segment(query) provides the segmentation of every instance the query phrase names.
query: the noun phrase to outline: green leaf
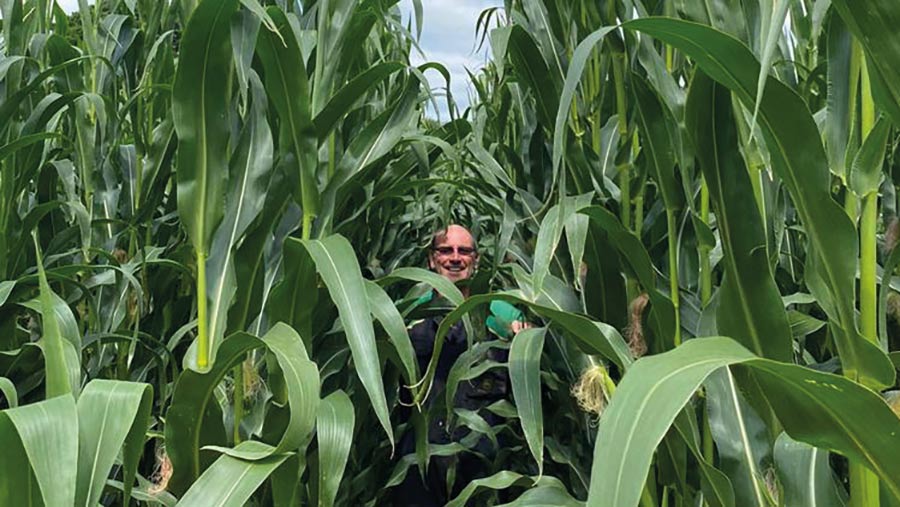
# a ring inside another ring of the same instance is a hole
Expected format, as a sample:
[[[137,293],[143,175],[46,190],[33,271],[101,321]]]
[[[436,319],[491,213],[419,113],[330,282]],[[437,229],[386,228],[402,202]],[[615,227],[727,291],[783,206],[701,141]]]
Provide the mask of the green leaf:
[[[445,507],[466,507],[468,499],[480,489],[484,488],[497,490],[506,489],[514,485],[531,485],[534,481],[529,477],[515,472],[504,470],[488,477],[477,479],[467,484],[457,496],[447,503]]]
[[[319,12],[316,18],[316,54],[313,99],[313,112],[318,115],[336,84],[340,84],[338,74],[341,69],[342,58],[347,52],[352,51],[353,30],[360,28],[355,22],[359,19],[356,15],[361,6],[359,2],[352,0],[328,0],[318,5]],[[362,31],[357,36],[366,36],[368,32]]]
[[[604,27],[595,31],[583,39],[576,48],[570,60],[558,106],[555,116],[553,139],[552,160],[554,175],[558,170],[563,157],[566,131],[565,124],[571,110],[571,105],[578,86],[581,81],[587,61],[596,45],[603,40],[608,33],[616,29],[616,27]]]
[[[638,122],[641,128],[642,138],[642,149],[647,155],[656,182],[667,210],[678,211],[683,205],[684,199],[681,187],[676,178],[675,167],[677,162],[674,141],[671,137],[670,133],[672,129],[677,130],[677,124],[672,114],[656,94],[645,79],[633,73],[631,79],[632,86],[636,100]]]
[[[261,32],[256,52],[264,67],[266,89],[280,119],[279,152],[293,155],[293,166],[299,177],[299,190],[294,196],[301,205],[305,216],[315,216],[319,209],[319,190],[316,182],[317,158],[316,130],[311,115],[308,80],[303,58],[293,30],[284,12],[276,6],[270,6],[267,10],[283,39],[277,34],[267,30]]]
[[[277,454],[299,450],[302,452],[311,439],[316,420],[316,414],[319,402],[319,394],[320,384],[318,367],[309,359],[301,338],[295,330],[283,323],[277,323],[261,338],[277,361],[287,393],[287,400],[289,408],[289,420],[276,447],[269,449],[228,450],[216,449],[237,458],[247,460],[261,460]]]
[[[531,289],[536,295],[541,292],[544,279],[548,275],[551,263],[559,242],[564,231],[564,225],[569,216],[564,216],[568,207],[561,205],[554,205],[547,213],[541,222],[535,246],[532,277],[531,278]]]
[[[524,434],[530,450],[538,465],[539,476],[543,475],[543,462],[544,430],[541,395],[540,369],[546,328],[529,328],[521,331],[513,338],[509,356],[509,372],[513,395]]]
[[[317,284],[316,269],[313,260],[300,242],[296,241],[286,241],[283,246],[282,260],[284,267],[283,279],[272,290],[267,306],[267,313],[272,322],[285,322],[300,333],[302,339],[312,340],[313,316],[318,303],[319,295]],[[311,347],[311,342],[306,344]]]
[[[346,116],[369,91],[405,66],[398,62],[383,62],[368,69],[356,76],[339,90],[328,102],[316,116],[314,120],[319,142],[324,141],[333,130],[341,119]]]
[[[5,377],[0,377],[0,388],[9,408],[16,408],[18,405],[18,394],[15,386],[11,380]]]
[[[655,327],[654,331],[660,335],[656,337],[661,351],[672,347],[675,329],[675,311],[671,300],[660,292],[657,288],[655,269],[646,250],[639,239],[630,231],[624,227],[617,217],[605,208],[598,206],[592,206],[579,210],[605,231],[611,243],[619,252],[624,263],[629,266],[643,288],[649,295],[651,302],[650,321]]]
[[[14,429],[27,456],[27,460],[16,461],[16,466],[27,468],[29,463],[37,482],[44,504],[48,506],[63,506],[74,505],[75,500],[78,465],[79,428],[74,397],[67,393],[44,401],[0,412],[0,420],[5,427],[1,433],[8,435]]]
[[[123,485],[125,497],[129,498],[149,421],[152,399],[152,387],[146,384],[96,379],[86,385],[77,403],[78,419],[78,444],[79,452],[77,472],[76,505],[93,506],[98,505],[110,471],[120,451],[124,446],[126,459]]]
[[[442,296],[456,306],[462,304],[465,298],[455,284],[437,273],[421,268],[416,268],[409,267],[395,269],[387,276],[378,280],[379,284],[386,286],[402,280],[406,280],[428,284]]]
[[[756,93],[753,110],[753,116],[750,124],[752,128],[756,125],[759,111],[773,58],[778,47],[778,42],[781,36],[790,4],[790,0],[765,0],[760,2],[760,38],[762,42],[760,48],[760,67],[757,80]]]
[[[353,404],[349,397],[343,391],[339,390],[326,397],[319,405],[316,427],[319,453],[318,506],[331,507],[334,503],[347,462],[353,440],[355,417]]]
[[[228,455],[222,455],[199,478],[184,495],[176,505],[182,507],[241,507],[269,476],[288,458],[288,454],[280,454],[258,461],[244,461]],[[271,446],[256,441],[245,441],[233,449],[240,453],[264,454],[271,452]]]
[[[363,278],[353,250],[350,244],[343,236],[335,235],[321,240],[307,240],[302,243],[316,263],[316,268],[328,288],[331,297],[338,309],[339,314],[353,358],[357,373],[367,392],[377,417],[393,446],[393,435],[381,376],[380,363],[376,346],[371,314]],[[297,241],[289,238],[288,242]]]
[[[742,505],[754,505],[760,507],[768,507],[765,498],[765,492],[760,489],[764,483],[764,463],[771,458],[771,451],[765,424],[751,407],[746,402],[738,389],[735,379],[729,369],[725,368],[713,372],[704,383],[706,394],[710,432],[716,444],[719,467],[730,478],[736,498],[742,499]]]
[[[834,323],[835,339],[846,375],[866,385],[879,388],[894,384],[895,373],[886,356],[879,348],[859,335],[855,317],[855,293],[845,288],[854,286],[858,246],[855,228],[842,208],[832,199],[830,189],[830,174],[819,132],[805,103],[796,93],[771,77],[760,107],[760,123],[772,161],[773,168],[788,189],[809,240],[806,281],[812,293]],[[680,49],[693,58],[702,71],[732,91],[747,106],[753,103],[759,64],[748,49],[738,41],[709,27],[672,19],[648,18],[628,22],[624,26],[653,36]]]
[[[724,256],[724,275],[720,288],[717,315],[718,332],[732,337],[759,356],[789,362],[793,356],[790,328],[768,259],[764,226],[753,192],[749,174],[740,153],[730,94],[725,88],[717,85],[702,73],[697,73],[692,82],[686,113],[686,122],[693,139],[702,171],[708,185]]]
[[[235,251],[239,242],[253,222],[263,210],[273,164],[273,140],[266,117],[266,96],[258,76],[250,69],[249,79],[252,100],[239,141],[231,160],[228,192],[224,203],[226,212],[212,239],[212,249],[207,262],[209,306],[209,327],[213,343],[219,343],[226,333],[227,314],[236,290],[234,259]]]
[[[195,251],[205,254],[209,252],[212,236],[223,215],[228,162],[230,128],[228,115],[233,64],[230,40],[230,16],[238,9],[238,0],[202,1],[190,18],[180,43],[179,63],[172,92],[172,115],[179,141],[177,180],[178,211]]]
[[[42,341],[41,346],[45,357],[46,397],[51,398],[76,392],[80,385],[80,374],[77,363],[72,365],[67,361],[63,338],[57,316],[57,297],[49,286],[36,233],[34,238],[40,290],[40,301],[42,318]],[[73,365],[75,369],[74,379],[70,370]]]
[[[883,178],[882,168],[884,160],[888,137],[891,130],[891,126],[886,116],[880,116],[872,130],[864,140],[851,165],[849,177],[849,186],[858,197],[863,197],[878,190]]]
[[[537,112],[539,121],[544,125],[548,126],[553,124],[554,114],[558,109],[559,105],[557,81],[553,77],[549,70],[548,65],[541,53],[532,35],[520,25],[513,25],[509,34],[507,51],[507,55],[511,60],[521,83],[534,94],[537,104]]]
[[[803,507],[844,507],[844,503],[840,498],[829,462],[828,452],[794,440],[784,432],[775,441],[774,458],[777,475],[782,487],[784,505]]]
[[[840,16],[830,16],[826,32],[827,36],[827,92],[825,132],[825,145],[828,152],[831,172],[845,180],[848,168],[846,157],[851,134],[850,115],[851,68],[852,36]]]
[[[415,79],[408,79],[401,95],[393,105],[387,108],[364,126],[362,130],[353,137],[337,164],[334,175],[330,178],[323,194],[323,230],[328,231],[333,221],[336,210],[340,210],[345,196],[341,190],[354,178],[358,179],[370,174],[372,168],[380,167],[375,162],[385,156],[400,142],[418,111],[420,82]]]
[[[371,307],[373,317],[380,322],[396,351],[403,369],[405,380],[409,385],[413,385],[417,380],[418,376],[418,365],[413,347],[403,318],[388,295],[379,285],[366,279],[365,284],[367,297]]]
[[[900,469],[900,421],[878,394],[841,376],[819,372],[795,365],[757,358],[731,339],[715,337],[689,340],[675,350],[638,360],[623,378],[599,424],[588,501],[588,505],[637,506],[646,479],[653,453],[675,418],[702,382],[714,371],[722,367],[732,365],[753,373],[787,433],[797,440],[842,453],[852,460],[864,463],[878,474],[886,488],[894,495],[900,497],[900,480],[893,471]],[[862,413],[868,414],[864,419],[857,416]]]
[[[892,42],[896,27],[900,21],[900,5],[891,0],[873,0],[863,3],[846,0],[832,0],[835,9],[865,49],[870,63],[869,71],[873,81],[873,91],[877,105],[889,115],[895,125],[900,125],[900,49]]]
[[[168,487],[174,494],[182,494],[195,481],[210,463],[208,455],[201,457],[201,447],[211,445],[225,445],[226,439],[221,410],[214,396],[215,388],[233,366],[243,361],[249,351],[265,346],[263,342],[256,337],[243,333],[237,333],[224,340],[218,354],[218,358],[207,373],[203,374],[187,369],[181,373],[175,384],[170,405],[166,414],[165,438],[167,452],[173,467],[173,474]]]

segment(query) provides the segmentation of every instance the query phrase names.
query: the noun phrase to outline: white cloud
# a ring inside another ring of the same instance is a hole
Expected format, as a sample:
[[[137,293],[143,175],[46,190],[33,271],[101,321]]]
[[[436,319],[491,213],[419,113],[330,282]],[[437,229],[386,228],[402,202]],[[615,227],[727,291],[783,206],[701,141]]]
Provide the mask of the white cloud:
[[[58,5],[62,8],[65,12],[70,13],[78,10],[78,0],[56,0]],[[93,4],[93,0],[90,0],[89,3]]]
[[[475,30],[478,17],[485,8],[502,5],[502,0],[422,0],[423,8],[423,25],[420,45],[425,55],[425,60],[415,52],[412,59],[415,65],[427,61],[434,61],[444,64],[451,74],[451,91],[460,109],[467,107],[469,102],[470,81],[466,72],[467,68],[474,73],[483,65],[487,57],[487,43],[479,52],[475,52],[477,43]],[[400,4],[405,19],[414,18],[413,5],[412,0],[403,0]],[[437,72],[429,71],[427,75],[433,88],[445,86],[444,80]],[[447,120],[448,116],[445,103],[438,112],[442,120]]]

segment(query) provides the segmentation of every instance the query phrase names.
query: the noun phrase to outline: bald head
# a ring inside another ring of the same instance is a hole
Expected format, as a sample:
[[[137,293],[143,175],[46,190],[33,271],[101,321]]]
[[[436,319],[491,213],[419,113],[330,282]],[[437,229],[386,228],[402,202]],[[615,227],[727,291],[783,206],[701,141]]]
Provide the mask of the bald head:
[[[461,225],[451,224],[446,229],[436,232],[432,238],[431,251],[429,255],[429,268],[451,281],[456,282],[470,278],[474,273],[477,263],[478,256],[474,239],[470,231]]]

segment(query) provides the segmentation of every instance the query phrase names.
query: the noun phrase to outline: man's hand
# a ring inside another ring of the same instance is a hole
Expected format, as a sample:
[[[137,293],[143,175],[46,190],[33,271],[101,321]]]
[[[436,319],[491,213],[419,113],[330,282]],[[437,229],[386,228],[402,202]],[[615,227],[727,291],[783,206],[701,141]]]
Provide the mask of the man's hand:
[[[533,327],[531,323],[523,321],[517,321],[510,323],[510,329],[514,335],[525,329]]]

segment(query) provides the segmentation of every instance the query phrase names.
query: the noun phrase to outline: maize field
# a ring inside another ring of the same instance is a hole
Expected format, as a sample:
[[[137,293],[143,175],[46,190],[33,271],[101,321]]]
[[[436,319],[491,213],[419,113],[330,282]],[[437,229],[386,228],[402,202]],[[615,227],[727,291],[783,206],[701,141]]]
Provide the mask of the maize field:
[[[359,0],[81,0],[70,14],[53,0],[0,0],[0,506],[388,506],[406,481],[435,476],[451,494],[446,505],[634,507],[900,506],[900,216],[900,3],[893,0],[506,0],[478,17],[474,45],[489,49],[490,61],[471,73],[471,105],[460,107],[450,91],[451,72],[440,61],[413,64],[430,0]],[[450,224],[462,224],[478,238],[478,270],[460,286],[425,267],[431,238]],[[409,337],[417,302],[435,293],[447,302],[423,368]],[[509,393],[477,411],[454,406],[454,392],[487,371],[509,378]],[[498,301],[519,308],[530,326],[508,340],[495,339],[483,323]],[[441,380],[440,345],[458,322],[468,332],[466,348]],[[436,444],[427,429],[438,417],[457,438]],[[468,478],[460,463],[478,462],[479,478]]]

